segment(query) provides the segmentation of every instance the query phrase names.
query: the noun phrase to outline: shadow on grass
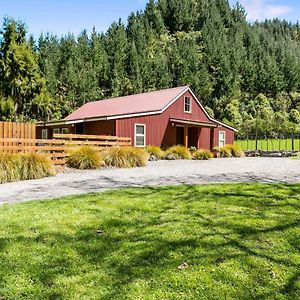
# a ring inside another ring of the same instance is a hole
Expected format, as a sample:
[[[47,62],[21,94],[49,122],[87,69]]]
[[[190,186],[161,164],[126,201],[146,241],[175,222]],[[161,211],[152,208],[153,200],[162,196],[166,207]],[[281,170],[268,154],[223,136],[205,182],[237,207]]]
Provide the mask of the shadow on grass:
[[[169,275],[181,277],[178,267],[182,262],[187,261],[191,268],[186,271],[187,276],[199,276],[199,282],[205,273],[210,274],[211,269],[219,266],[227,271],[213,279],[236,287],[237,291],[232,293],[232,297],[239,295],[241,299],[274,297],[279,295],[292,298],[299,295],[299,260],[292,259],[291,252],[299,258],[299,250],[296,239],[293,244],[285,245],[293,240],[295,230],[300,230],[300,221],[298,207],[300,190],[300,186],[278,185],[238,185],[231,185],[202,187],[196,186],[183,186],[175,188],[167,188],[128,189],[99,195],[91,195],[85,209],[94,221],[88,226],[75,225],[73,233],[51,231],[36,227],[36,237],[26,237],[22,232],[0,239],[1,268],[0,277],[5,278],[19,270],[13,270],[13,263],[2,255],[8,245],[23,246],[27,249],[35,249],[36,255],[42,259],[35,260],[34,257],[21,267],[22,271],[44,288],[42,297],[66,298],[65,289],[57,289],[57,277],[62,276],[66,278],[96,270],[106,278],[100,280],[99,284],[107,287],[101,294],[101,299],[131,298],[131,287],[137,281],[167,284]],[[102,206],[103,202],[109,203],[112,199],[119,202],[111,215],[104,215]],[[282,270],[284,280],[272,279],[268,268],[276,268]],[[249,278],[248,287],[242,279],[231,277],[239,270],[244,270]],[[256,293],[252,290],[258,285],[270,285],[267,289]],[[259,219],[262,210],[269,216],[264,220]],[[196,287],[192,285],[189,289],[191,294]],[[77,205],[65,199],[63,203]],[[82,281],[89,280],[83,275]],[[156,288],[154,283],[153,290],[162,288]]]

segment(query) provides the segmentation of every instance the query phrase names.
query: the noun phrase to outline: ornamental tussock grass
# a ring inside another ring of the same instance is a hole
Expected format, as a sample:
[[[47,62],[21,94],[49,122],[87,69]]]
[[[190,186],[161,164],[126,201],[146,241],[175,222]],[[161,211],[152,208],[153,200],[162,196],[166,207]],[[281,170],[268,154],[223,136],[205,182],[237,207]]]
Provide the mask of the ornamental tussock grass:
[[[198,160],[208,160],[213,158],[213,154],[208,150],[206,150],[200,149],[202,150],[197,150],[193,152],[193,159]]]
[[[229,152],[230,152],[231,156],[234,157],[243,157],[245,156],[244,153],[238,145],[234,144],[228,144],[223,147],[223,148]]]
[[[213,152],[219,153],[219,155],[221,158],[238,157],[243,157],[245,156],[244,153],[238,145],[234,144],[228,144],[223,147],[215,147],[213,148]]]
[[[0,183],[2,183],[21,180],[21,178],[19,170],[20,160],[20,155],[7,153],[0,152]]]
[[[164,158],[165,157],[169,156],[167,155],[172,155],[177,159],[192,159],[192,156],[190,151],[186,147],[179,145],[175,145],[166,150]]]
[[[22,180],[36,179],[55,175],[55,170],[50,158],[47,155],[38,153],[18,154],[0,153],[0,183],[10,182]]]
[[[164,152],[160,147],[154,145],[150,145],[145,148],[145,149],[148,154],[151,155],[155,156],[157,159],[161,159],[163,158],[165,153]]]
[[[144,149],[140,149],[132,147],[112,147],[104,150],[102,153],[106,165],[108,166],[120,168],[128,168],[145,166],[148,159],[148,155]]]
[[[217,147],[219,146],[215,147],[211,150],[214,152],[219,154],[219,157],[224,158],[228,158],[232,157],[231,152],[230,150],[224,147]]]
[[[89,146],[83,146],[73,151],[72,151],[67,159],[67,164],[69,167],[83,170],[84,169],[96,169],[104,165],[104,161],[102,156],[100,152],[95,149]]]
[[[37,179],[45,177],[54,176],[55,174],[55,170],[54,165],[53,165],[49,156],[45,154],[39,153],[28,153],[26,154],[21,154],[20,157],[19,169],[21,180]]]

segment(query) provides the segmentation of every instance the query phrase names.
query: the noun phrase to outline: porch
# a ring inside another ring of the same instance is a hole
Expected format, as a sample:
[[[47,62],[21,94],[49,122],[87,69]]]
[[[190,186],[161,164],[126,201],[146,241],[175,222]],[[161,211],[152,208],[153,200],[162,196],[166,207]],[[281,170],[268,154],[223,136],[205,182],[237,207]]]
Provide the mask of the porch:
[[[170,118],[171,126],[176,128],[176,144],[184,146],[188,148],[192,147],[212,149],[214,146],[214,129],[218,127],[218,125],[214,123],[210,122],[202,122],[182,119]]]

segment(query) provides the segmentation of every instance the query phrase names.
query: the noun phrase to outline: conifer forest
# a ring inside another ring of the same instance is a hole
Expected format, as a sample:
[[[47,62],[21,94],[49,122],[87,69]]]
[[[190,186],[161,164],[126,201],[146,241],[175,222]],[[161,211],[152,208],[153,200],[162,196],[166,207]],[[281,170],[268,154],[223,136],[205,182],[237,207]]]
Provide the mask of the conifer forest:
[[[300,24],[277,19],[251,23],[246,20],[246,12],[241,5],[230,6],[227,0],[150,0],[143,11],[134,12],[125,20],[113,22],[106,32],[88,32],[83,29],[80,35],[56,36],[48,33],[35,37],[29,35],[26,24],[10,18],[5,18],[1,27],[0,40],[0,120],[36,121],[59,120],[89,101],[138,93],[185,85],[190,86],[211,115],[237,128],[240,136],[255,132],[274,134],[279,132],[300,133]]]

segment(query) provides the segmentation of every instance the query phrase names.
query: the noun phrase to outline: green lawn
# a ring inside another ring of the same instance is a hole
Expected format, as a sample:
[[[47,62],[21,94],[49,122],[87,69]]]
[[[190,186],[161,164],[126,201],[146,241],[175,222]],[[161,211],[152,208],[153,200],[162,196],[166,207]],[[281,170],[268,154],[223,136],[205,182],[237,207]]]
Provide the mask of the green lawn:
[[[274,151],[281,150],[292,150],[292,139],[284,139],[286,140],[280,139],[282,140],[276,139],[272,139],[264,140],[266,139],[262,140],[258,140],[258,150],[276,150]],[[235,143],[240,146],[242,150],[255,150],[256,148],[256,141],[254,140],[237,140]],[[296,151],[300,150],[300,139],[294,139],[294,150]]]
[[[300,299],[300,185],[233,184],[229,185],[187,186],[159,188],[129,189],[77,197],[71,197],[54,201],[32,202],[0,207],[0,299]],[[182,263],[187,263],[186,267],[178,268]]]

